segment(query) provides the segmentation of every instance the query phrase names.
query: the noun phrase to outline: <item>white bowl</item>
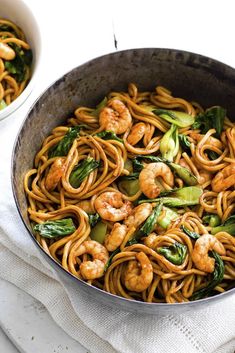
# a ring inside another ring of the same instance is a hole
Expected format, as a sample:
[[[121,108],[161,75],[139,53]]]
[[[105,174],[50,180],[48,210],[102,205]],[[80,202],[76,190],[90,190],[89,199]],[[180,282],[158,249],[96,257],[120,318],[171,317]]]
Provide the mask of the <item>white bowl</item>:
[[[24,1],[20,0],[0,0],[0,18],[4,18],[8,19],[12,21],[20,27],[26,35],[27,41],[30,45],[33,52],[32,75],[30,80],[26,87],[20,95],[8,106],[0,111],[0,120],[5,118],[22,105],[31,92],[35,82],[39,66],[41,55],[41,38],[40,33],[39,26],[35,17]]]

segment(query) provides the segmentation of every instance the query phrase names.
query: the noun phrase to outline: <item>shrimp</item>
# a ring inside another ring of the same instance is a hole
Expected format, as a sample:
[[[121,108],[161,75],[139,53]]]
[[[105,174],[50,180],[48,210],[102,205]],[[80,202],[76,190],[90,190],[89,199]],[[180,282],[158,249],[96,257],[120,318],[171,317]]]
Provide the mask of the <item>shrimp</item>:
[[[123,102],[117,99],[112,99],[114,100],[110,100],[107,106],[103,108],[99,115],[99,120],[100,126],[102,126],[105,130],[109,130],[112,131],[117,134],[121,134],[125,132],[130,126],[132,121],[132,118],[130,113],[128,109]]]
[[[144,244],[148,247],[152,249],[155,249],[155,242],[157,238],[157,237],[156,233],[152,232],[154,233],[150,233],[147,237],[144,238]]]
[[[215,192],[219,192],[224,191],[233,186],[235,186],[235,163],[233,163],[227,166],[216,174],[211,183],[212,189]]]
[[[128,263],[124,277],[124,283],[127,289],[131,291],[140,292],[141,292],[147,289],[151,283],[153,279],[153,268],[151,263],[149,259],[145,253],[144,252],[140,252],[136,254],[136,260],[132,260]]]
[[[4,43],[0,42],[0,58],[6,60],[13,60],[15,57],[15,52],[11,47]]]
[[[132,208],[131,207],[131,202],[127,200],[124,200],[122,194],[119,192],[104,192],[97,197],[94,203],[94,206],[97,212],[99,213],[100,217],[106,220],[114,222],[117,222],[124,219],[128,217],[128,216],[131,212]]]
[[[211,257],[207,256],[210,249],[215,251],[220,255],[225,255],[226,251],[222,243],[214,236],[210,234],[205,234],[200,237],[200,238],[196,240],[192,253],[192,259],[196,267],[200,270],[210,273],[214,271],[215,264],[215,260]]]
[[[123,224],[117,223],[115,223],[112,229],[111,233],[106,236],[104,244],[107,250],[109,251],[113,251],[117,249],[121,244],[127,232],[127,226]]]
[[[145,133],[146,129],[145,123],[141,122],[132,126],[132,127],[127,139],[128,143],[134,146],[135,145],[142,139]]]
[[[206,141],[205,143],[211,145],[212,145],[217,148],[220,149],[224,148],[223,147],[223,145],[221,141],[216,138],[212,137],[214,136],[209,136]],[[200,140],[205,136],[203,135],[195,132],[191,132],[189,136],[198,142],[200,142]]]
[[[48,173],[46,177],[45,184],[45,186],[48,191],[52,191],[55,189],[59,182],[61,178],[64,173],[66,167],[64,158],[56,158],[56,159],[52,164]]]
[[[140,188],[141,190],[147,197],[152,198],[156,198],[160,193],[162,189],[160,183],[158,183],[158,177],[160,177],[171,187],[173,187],[174,183],[174,178],[173,174],[170,169],[167,165],[161,162],[156,162],[158,163],[151,163],[145,166],[140,173],[139,178]]]
[[[151,213],[152,209],[152,205],[149,203],[143,203],[134,208],[128,218],[124,221],[125,225],[129,228],[131,227],[135,227],[136,228],[148,218]]]
[[[84,241],[79,247],[76,252],[76,256],[80,256],[84,254],[88,254],[92,256],[93,257],[93,261],[86,261],[81,263],[80,266],[80,270],[81,274],[84,279],[94,279],[102,277],[104,273],[105,264],[106,264],[109,258],[109,255],[107,250],[104,246],[97,242],[93,240],[87,240],[89,241]]]

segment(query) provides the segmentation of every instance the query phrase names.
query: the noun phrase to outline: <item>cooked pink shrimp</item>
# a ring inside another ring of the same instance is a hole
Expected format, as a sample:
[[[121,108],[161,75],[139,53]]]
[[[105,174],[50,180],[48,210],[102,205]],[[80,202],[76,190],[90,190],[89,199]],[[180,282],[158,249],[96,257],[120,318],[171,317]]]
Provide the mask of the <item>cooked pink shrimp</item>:
[[[104,246],[97,242],[92,240],[88,240],[90,241],[84,241],[77,250],[76,252],[76,256],[80,256],[84,254],[88,254],[92,256],[93,260],[94,261],[88,261],[82,262],[80,266],[80,270],[81,274],[84,279],[94,279],[102,277],[104,273],[105,264],[106,264],[109,258],[109,255],[107,250]]]
[[[124,281],[125,285],[128,290],[137,292],[141,292],[147,289],[151,283],[153,279],[153,268],[151,263],[148,257],[147,256],[144,252],[140,252],[136,254],[136,260],[133,260],[129,261],[126,270],[124,277]]]
[[[64,173],[66,167],[65,160],[64,158],[56,158],[56,159],[52,164],[48,173],[46,177],[45,184],[45,188],[49,191],[51,191],[55,189],[59,182],[61,178]]]
[[[225,255],[226,251],[222,243],[214,236],[210,234],[205,234],[200,237],[200,238],[196,240],[192,253],[192,259],[196,267],[200,270],[210,273],[214,271],[215,261],[213,258],[208,256],[208,251],[212,250],[216,251],[219,255]]]
[[[129,134],[127,139],[128,143],[134,146],[135,145],[142,139],[145,133],[146,129],[145,123],[141,122],[132,126],[132,127]]]
[[[113,251],[117,249],[121,244],[127,232],[127,226],[123,224],[117,223],[115,223],[110,234],[106,235],[105,241],[104,244],[107,250],[109,251]]]
[[[141,191],[148,197],[151,198],[155,198],[160,194],[161,190],[161,188],[158,182],[158,178],[160,177],[171,187],[173,187],[174,183],[174,178],[173,173],[172,173],[170,168],[165,164],[161,162],[156,162],[158,163],[151,163],[145,166],[140,173],[139,178],[139,182]]]
[[[99,115],[99,120],[100,126],[101,126],[106,130],[108,130],[112,131],[117,134],[121,134],[123,133],[130,127],[132,120],[131,114],[125,104],[121,101],[117,99],[113,99],[109,101],[107,106],[103,108]]]
[[[157,237],[156,233],[153,232],[151,233],[146,237],[144,239],[144,244],[148,247],[152,249],[155,249],[155,242],[157,238]]]
[[[10,46],[5,43],[0,42],[0,58],[6,60],[13,60],[15,57],[15,52]]]
[[[227,166],[216,174],[211,183],[212,189],[215,192],[219,192],[224,191],[231,187],[234,187],[235,185],[235,163],[234,163]]]
[[[133,227],[135,227],[136,228],[148,218],[152,211],[152,204],[148,203],[143,203],[134,208],[131,213],[128,217],[124,222],[125,224],[128,228]]]
[[[103,219],[114,222],[117,222],[124,219],[128,217],[128,216],[131,212],[132,208],[131,207],[131,202],[127,200],[125,200],[120,192],[104,192],[97,197],[94,203],[94,206],[96,210]]]

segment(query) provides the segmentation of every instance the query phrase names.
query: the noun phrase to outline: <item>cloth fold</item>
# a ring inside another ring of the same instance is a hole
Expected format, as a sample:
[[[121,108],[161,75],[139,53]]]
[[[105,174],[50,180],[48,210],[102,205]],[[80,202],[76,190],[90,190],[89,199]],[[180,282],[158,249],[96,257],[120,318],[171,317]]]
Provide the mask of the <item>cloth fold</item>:
[[[87,299],[86,295],[70,285],[63,283],[61,279],[45,261],[33,243],[23,225],[16,209],[11,189],[10,178],[10,165],[13,143],[21,121],[18,114],[14,114],[10,119],[0,122],[0,149],[1,153],[0,184],[0,277],[11,282],[43,303],[56,323],[66,331],[69,335],[82,344],[93,353],[101,352],[108,353],[120,352],[131,353],[135,352],[142,353],[148,352],[169,353],[181,350],[191,353],[234,353],[235,345],[235,313],[234,308],[235,296],[231,296],[218,303],[198,311],[179,315],[154,316],[135,314],[108,307]]]

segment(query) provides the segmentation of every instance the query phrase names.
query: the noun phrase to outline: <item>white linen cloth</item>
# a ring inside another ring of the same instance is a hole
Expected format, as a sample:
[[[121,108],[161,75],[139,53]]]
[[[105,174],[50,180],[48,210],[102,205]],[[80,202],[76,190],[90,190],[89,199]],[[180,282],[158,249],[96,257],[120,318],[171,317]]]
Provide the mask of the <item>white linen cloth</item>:
[[[10,166],[13,143],[18,129],[26,110],[21,108],[20,112],[14,113],[12,117],[0,122],[0,261],[0,277],[11,282],[43,303],[57,324],[61,327],[72,337],[92,352],[112,353],[116,352],[137,353],[168,353],[180,351],[192,353],[233,353],[235,348],[235,296],[230,297],[219,303],[199,311],[179,315],[153,316],[136,314],[113,309],[87,300],[86,296],[76,288],[65,286],[42,258],[25,229],[17,212],[12,193],[10,179]]]

